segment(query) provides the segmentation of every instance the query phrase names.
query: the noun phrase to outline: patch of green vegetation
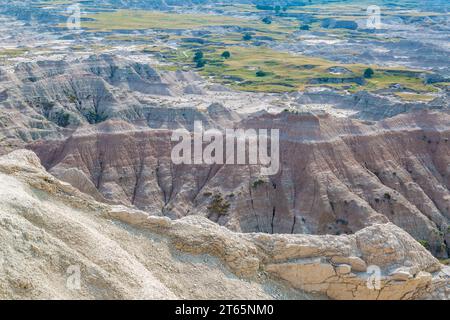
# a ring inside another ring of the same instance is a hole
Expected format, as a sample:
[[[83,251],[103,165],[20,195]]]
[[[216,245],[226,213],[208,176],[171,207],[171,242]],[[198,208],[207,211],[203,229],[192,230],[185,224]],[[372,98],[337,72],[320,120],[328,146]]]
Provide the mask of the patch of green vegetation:
[[[369,67],[370,68],[365,69],[363,74],[364,78],[373,78],[371,77],[375,74],[374,73],[373,69]]]
[[[75,46],[71,46],[70,49],[74,51],[82,51],[86,49],[83,45],[73,45]]]
[[[261,179],[259,179],[255,180],[252,184],[252,188],[256,189],[259,186],[264,184],[265,182],[265,181]]]
[[[412,76],[404,75],[395,75],[387,74],[382,71],[378,72],[376,69],[374,74],[371,79],[367,79],[368,85],[376,90],[381,89],[388,88],[394,85],[398,84],[405,88],[413,90],[417,92],[436,92],[439,90],[433,85],[429,85],[425,84],[421,78]]]
[[[405,92],[414,91],[417,95],[405,95],[403,91],[398,94],[400,98],[410,101],[417,100],[428,101],[428,93],[438,91],[438,84],[426,85],[423,81],[418,72],[401,68],[390,68],[356,64],[341,64],[324,59],[290,54],[265,47],[265,43],[272,41],[292,41],[292,32],[299,30],[300,20],[277,14],[273,11],[263,14],[253,5],[217,5],[222,10],[228,12],[259,12],[258,16],[252,15],[241,17],[227,15],[194,13],[182,14],[174,12],[123,10],[88,15],[93,20],[83,22],[83,27],[95,31],[159,29],[165,40],[177,41],[178,50],[163,44],[159,47],[143,47],[143,52],[158,55],[164,63],[157,68],[161,70],[171,70],[196,68],[203,75],[214,78],[218,82],[245,91],[274,92],[288,92],[302,90],[309,86],[326,85],[333,88],[355,92],[362,90],[373,91],[385,89],[397,84],[405,88]],[[309,5],[304,7],[287,8],[288,12],[310,12],[315,16],[327,17],[334,14],[336,19],[349,20],[361,16],[336,16],[336,10],[348,11],[348,7],[332,6],[319,14],[316,8],[324,8],[320,5]],[[219,34],[208,32],[194,38],[174,33],[173,30],[202,29],[212,26],[234,26],[242,28],[242,32],[231,30]],[[108,35],[107,39],[115,41],[152,41],[148,36],[134,35]],[[331,73],[327,68],[338,66],[348,69],[351,73],[341,75]],[[334,36],[344,38],[348,36],[349,30],[329,29]],[[320,28],[320,20],[307,25],[301,24],[303,30]],[[194,58],[195,51],[203,51],[203,57],[199,59]],[[365,82],[357,79],[363,79],[366,70],[373,70],[372,74],[365,77]],[[378,37],[367,34],[360,37]]]
[[[221,58],[222,57],[226,59],[227,59],[231,57],[231,55],[229,51],[225,51],[221,54]]]
[[[74,95],[68,95],[69,102],[74,103],[78,102],[77,101],[77,97]]]
[[[406,92],[400,92],[394,94],[405,101],[422,101],[427,102],[432,100],[436,97],[432,95],[421,94]]]
[[[252,39],[252,35],[249,33],[245,33],[242,38],[244,41],[250,41]]]
[[[267,24],[271,24],[272,23],[272,19],[270,17],[266,16],[267,17],[264,17],[261,21]]]
[[[264,77],[268,75],[268,73],[262,70],[257,70],[259,71],[256,71],[255,75],[258,77]]]
[[[279,92],[285,92],[301,90],[314,84],[309,83],[314,79],[328,79],[339,78],[344,79],[343,84],[337,83],[326,84],[339,89],[351,86],[349,90],[355,92],[361,90],[373,91],[388,88],[393,85],[397,84],[420,93],[434,92],[438,89],[431,85],[427,85],[412,71],[398,69],[398,74],[391,72],[397,69],[379,69],[375,66],[369,66],[357,64],[341,64],[319,58],[295,55],[289,53],[277,51],[266,47],[210,45],[202,47],[204,54],[203,58],[206,62],[201,72],[205,75],[213,77],[219,82],[230,85],[238,89],[246,91]],[[185,50],[182,54],[173,51],[167,55],[168,59],[180,66],[190,65],[194,51]],[[374,71],[372,77],[367,79],[365,85],[345,82],[345,78],[353,79],[362,78],[366,69],[370,69]],[[330,73],[329,68],[338,66],[349,70],[350,74],[340,75]],[[221,55],[224,50],[230,52],[230,58],[224,59]],[[263,77],[258,70],[262,70],[264,73]]]
[[[262,21],[249,18],[232,17],[226,15],[204,14],[183,14],[158,11],[132,10],[120,10],[112,12],[103,12],[86,16],[94,21],[87,21],[83,22],[83,28],[99,31],[126,30],[161,29],[184,29],[197,29],[214,26],[235,26],[269,32],[284,31],[289,28],[293,30],[296,27],[292,21],[279,21],[276,23],[266,24]]]
[[[207,208],[210,212],[216,214],[220,215],[226,215],[230,206],[230,203],[223,199],[222,195],[218,194],[215,194],[210,204]]]
[[[427,240],[423,240],[421,239],[417,241],[428,250],[430,250],[430,247],[431,249],[429,242]]]
[[[29,51],[27,50],[29,49],[21,48],[15,48],[13,49],[0,49],[0,58],[13,58],[21,56]]]
[[[55,121],[57,125],[63,127],[67,127],[70,123],[70,114],[63,112],[65,111],[59,111],[55,116]]]
[[[84,116],[89,123],[94,124],[102,122],[106,120],[107,118],[108,117],[104,115],[99,113],[95,110],[89,110]]]

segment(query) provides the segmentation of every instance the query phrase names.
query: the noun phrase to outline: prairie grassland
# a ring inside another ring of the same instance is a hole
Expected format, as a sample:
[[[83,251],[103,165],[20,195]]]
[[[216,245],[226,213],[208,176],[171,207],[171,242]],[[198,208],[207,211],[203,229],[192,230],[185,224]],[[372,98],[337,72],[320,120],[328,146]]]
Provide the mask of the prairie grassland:
[[[432,100],[436,97],[432,95],[420,94],[413,93],[399,92],[400,93],[396,93],[396,95],[405,101],[420,101],[427,102]]]
[[[435,86],[424,84],[422,79],[412,71],[401,68],[394,69],[358,64],[342,64],[319,58],[297,55],[272,49],[260,44],[256,45],[258,38],[271,39],[275,41],[285,41],[293,38],[292,32],[298,30],[299,20],[274,17],[271,24],[266,24],[256,18],[224,15],[149,11],[119,10],[114,12],[104,12],[90,15],[91,21],[83,22],[83,27],[93,31],[136,30],[154,29],[165,34],[168,39],[178,42],[178,49],[162,47],[160,52],[165,60],[175,65],[163,67],[172,70],[178,68],[196,67],[192,60],[195,50],[201,50],[204,54],[205,66],[196,70],[207,76],[241,90],[272,92],[285,92],[302,90],[318,79],[330,87],[352,91],[367,90],[372,91],[389,88],[391,85],[398,84],[419,94],[438,91]],[[173,30],[193,30],[225,26],[236,27],[225,32],[216,32],[212,30],[199,37],[201,41],[193,41]],[[374,76],[366,81],[364,85],[358,84],[355,79],[361,78],[367,67],[372,68],[375,72]],[[109,35],[106,39],[125,41],[132,39],[145,41],[145,37],[133,37],[126,35]],[[340,75],[332,73],[328,69],[335,66],[345,68],[349,72]],[[251,7],[223,6],[224,9],[250,11]],[[249,41],[245,41],[241,38],[245,32],[251,32],[253,38]],[[232,54],[228,60],[221,57],[222,51],[228,51]],[[336,33],[342,32],[345,37],[345,31],[336,30]],[[321,11],[320,14],[327,15],[327,11]],[[354,15],[355,19],[360,15]]]
[[[11,58],[18,57],[28,52],[29,49],[23,48],[0,49],[0,57],[3,58]]]
[[[342,64],[319,58],[297,55],[286,52],[281,52],[265,47],[239,46],[206,46],[200,48],[204,53],[206,65],[198,70],[203,74],[213,78],[217,81],[230,85],[241,90],[251,91],[280,92],[302,90],[308,86],[313,86],[309,82],[313,79],[331,79],[336,78],[341,79],[362,77],[365,69],[371,67],[375,72],[374,76],[366,81],[366,85],[359,85],[355,83],[332,83],[327,85],[336,88],[345,88],[351,91],[367,90],[372,91],[387,88],[392,85],[399,84],[404,87],[422,93],[434,92],[438,89],[431,85],[425,85],[422,79],[415,75],[415,71],[402,68],[383,68],[358,64]],[[180,53],[175,51],[166,52],[166,57],[180,66],[187,66],[194,67],[192,60],[196,48],[192,50],[184,50]],[[335,74],[330,72],[330,67],[342,67],[349,71],[345,74]],[[231,56],[228,60],[221,57],[222,51],[229,51]],[[257,70],[263,71],[264,75],[257,76]]]
[[[276,23],[266,24],[255,18],[249,18],[233,17],[224,15],[204,14],[178,13],[172,13],[156,11],[119,10],[114,12],[104,12],[87,16],[87,17],[95,20],[83,22],[83,27],[89,29],[100,31],[125,30],[162,29],[172,30],[177,29],[195,29],[219,26],[233,26],[250,29],[263,32],[285,32],[289,30],[293,30],[298,25],[292,21],[283,19]]]

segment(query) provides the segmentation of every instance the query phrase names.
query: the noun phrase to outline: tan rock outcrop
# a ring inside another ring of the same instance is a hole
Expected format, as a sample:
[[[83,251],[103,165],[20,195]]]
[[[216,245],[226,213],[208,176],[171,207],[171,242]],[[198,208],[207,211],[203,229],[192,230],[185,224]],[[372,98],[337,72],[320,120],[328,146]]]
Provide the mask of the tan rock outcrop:
[[[0,176],[2,183],[0,190],[0,231],[2,266],[0,277],[0,296],[4,298],[41,298],[45,297],[80,298],[109,298],[242,297],[276,298],[275,290],[291,298],[305,296],[302,292],[313,293],[335,299],[413,299],[430,296],[436,291],[439,296],[449,281],[439,262],[407,233],[392,223],[375,224],[350,235],[297,235],[287,234],[236,233],[201,216],[190,216],[175,220],[150,215],[146,212],[122,206],[113,206],[100,203],[46,173],[33,153],[21,150],[0,158]],[[79,265],[83,273],[81,289],[72,291],[65,286],[67,266]],[[232,281],[226,274],[226,268],[241,279]],[[262,288],[271,281],[276,281],[267,294]],[[371,278],[374,265],[379,271],[378,278]],[[194,292],[188,290],[194,282],[200,288]],[[201,272],[197,273],[190,266],[194,262]],[[407,270],[411,276],[399,279]],[[356,272],[366,266],[367,272]]]

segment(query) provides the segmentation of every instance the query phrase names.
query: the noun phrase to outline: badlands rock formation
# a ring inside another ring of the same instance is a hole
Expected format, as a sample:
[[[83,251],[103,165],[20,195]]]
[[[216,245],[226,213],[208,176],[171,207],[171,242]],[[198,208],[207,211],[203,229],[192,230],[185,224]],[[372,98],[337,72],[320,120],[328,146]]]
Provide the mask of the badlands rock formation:
[[[345,95],[339,94],[332,90],[324,90],[284,95],[290,99],[288,103],[279,97],[260,95],[249,95],[237,91],[227,94],[228,89],[208,83],[193,71],[158,71],[147,63],[140,62],[111,54],[96,54],[88,56],[67,56],[60,60],[38,60],[31,62],[22,62],[0,69],[0,154],[16,149],[25,143],[35,140],[68,137],[79,125],[96,124],[109,119],[119,119],[140,126],[155,128],[171,128],[186,127],[191,128],[194,119],[203,121],[205,126],[224,127],[239,121],[241,117],[230,109],[244,113],[251,113],[253,108],[270,107],[281,111],[289,105],[299,108],[309,105],[327,105],[350,112],[354,117],[367,120],[378,120],[408,112],[427,109],[435,109],[448,110],[448,93],[444,89],[439,97],[428,103],[423,102],[409,103],[366,92]],[[237,100],[233,107],[220,107],[220,103],[230,104],[232,100]],[[8,143],[1,143],[6,138]]]
[[[130,124],[118,121],[106,121],[94,127],[80,128],[67,139],[30,144],[29,148],[35,151],[50,172],[98,199],[135,207],[153,214],[177,218],[193,214],[204,216],[235,231],[246,232],[318,234],[351,234],[376,223],[392,222],[420,241],[438,257],[447,257],[449,239],[450,197],[450,133],[448,127],[449,113],[425,111],[401,115],[375,124],[324,115],[282,113],[277,115],[263,114],[245,118],[237,125],[244,128],[280,128],[280,173],[269,177],[260,176],[260,167],[247,165],[174,165],[169,156],[174,143],[170,142],[171,130],[136,129]]]
[[[70,185],[56,179],[45,171],[36,155],[30,151],[19,150],[0,158],[0,240],[3,244],[0,248],[0,298],[248,298],[310,298],[327,297],[335,299],[409,299],[433,297],[449,298],[448,268],[444,267],[422,246],[403,230],[391,223],[376,223],[351,235],[274,235],[259,233],[236,233],[199,216],[191,216],[176,220],[155,216],[123,206],[113,206],[98,202]],[[80,289],[67,285],[72,273],[67,271],[74,266],[80,270]],[[376,282],[366,281],[375,267],[380,276]]]
[[[68,135],[80,125],[95,124],[110,119],[120,119],[138,125],[149,126],[153,128],[167,127],[172,128],[185,127],[192,128],[193,118],[201,120],[207,125],[219,127],[230,122],[239,120],[239,116],[217,103],[209,103],[205,108],[204,112],[200,112],[191,102],[181,107],[177,97],[187,93],[202,93],[202,89],[196,87],[196,83],[202,80],[195,73],[178,71],[159,73],[147,64],[139,63],[109,55],[103,54],[70,60],[41,60],[34,62],[22,62],[7,70],[0,68],[0,142],[6,138],[8,143],[0,143],[0,153],[5,153],[32,140],[60,138]]]

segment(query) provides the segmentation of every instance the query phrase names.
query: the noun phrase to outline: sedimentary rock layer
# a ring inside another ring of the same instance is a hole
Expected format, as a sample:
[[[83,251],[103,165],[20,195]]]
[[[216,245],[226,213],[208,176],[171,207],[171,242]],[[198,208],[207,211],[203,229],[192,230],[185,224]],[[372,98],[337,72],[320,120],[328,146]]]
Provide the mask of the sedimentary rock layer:
[[[450,116],[442,112],[421,112],[402,115],[375,124],[323,115],[284,113],[276,115],[265,114],[244,120],[239,125],[244,128],[280,128],[280,171],[275,175],[267,177],[260,175],[260,167],[255,165],[174,165],[169,156],[174,143],[170,141],[171,130],[134,130],[132,126],[119,122],[109,121],[87,130],[81,129],[65,140],[36,143],[28,146],[37,153],[46,168],[58,177],[72,183],[81,190],[92,194],[97,198],[142,209],[152,214],[178,218],[192,214],[200,214],[232,230],[244,232],[327,234],[350,234],[375,223],[392,222],[406,231],[439,256],[445,257],[449,240],[450,196],[450,134],[448,127]],[[224,210],[215,210],[214,205],[222,206]]]
[[[35,155],[29,151],[20,150],[0,158],[0,231],[1,247],[0,298],[261,298],[298,298],[327,297],[335,299],[411,299],[431,296],[436,292],[448,290],[448,270],[407,233],[391,223],[377,224],[364,228],[352,235],[273,235],[258,233],[236,233],[199,216],[191,216],[177,220],[152,216],[145,212],[122,206],[102,204],[68,184],[58,180],[46,172]],[[68,286],[68,278],[74,274],[66,272],[74,265],[80,272],[79,287]],[[371,285],[367,281],[373,268],[378,271],[375,284]]]

